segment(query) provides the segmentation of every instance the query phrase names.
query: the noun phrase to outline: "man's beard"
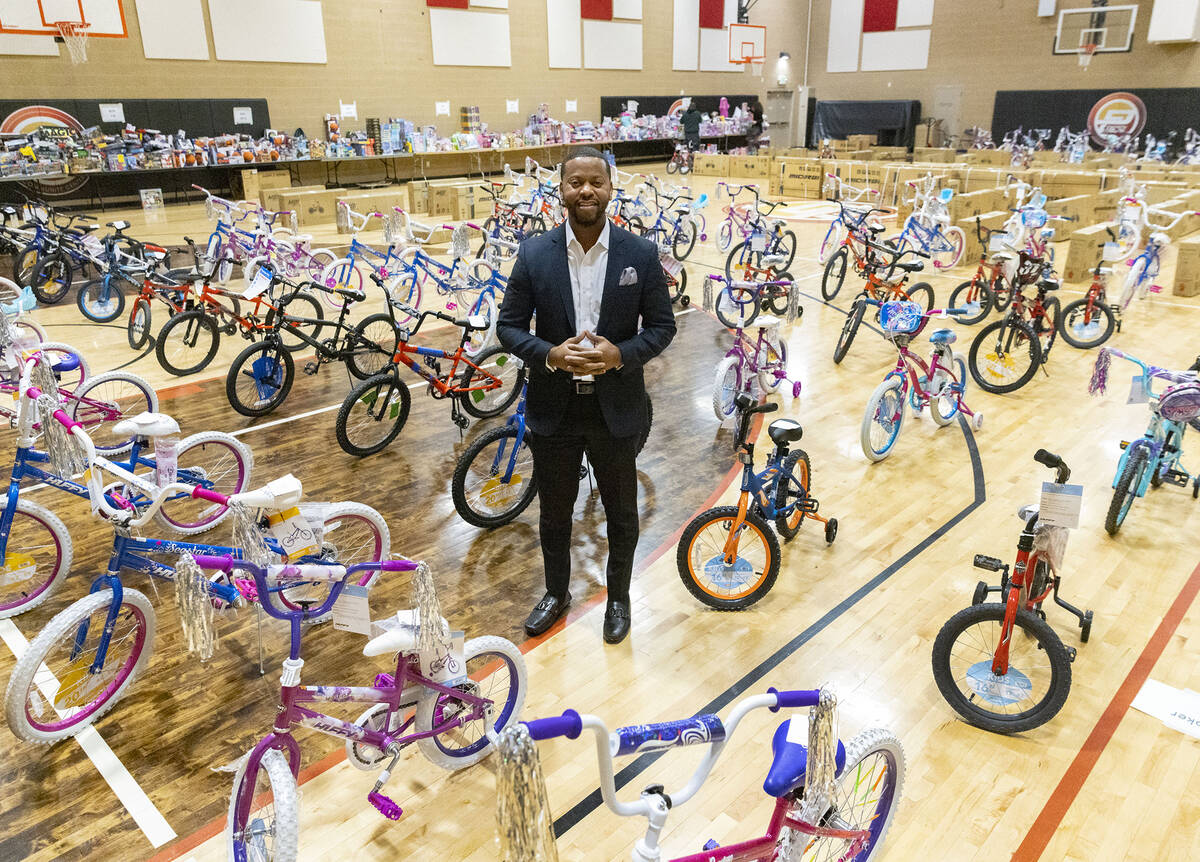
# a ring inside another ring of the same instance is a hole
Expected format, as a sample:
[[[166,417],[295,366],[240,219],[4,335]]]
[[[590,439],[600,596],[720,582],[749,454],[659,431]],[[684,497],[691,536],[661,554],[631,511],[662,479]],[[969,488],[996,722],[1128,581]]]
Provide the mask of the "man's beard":
[[[582,227],[590,227],[601,221],[605,216],[604,208],[597,205],[595,208],[595,215],[589,219],[584,214],[578,207],[575,208],[570,211],[575,221]]]

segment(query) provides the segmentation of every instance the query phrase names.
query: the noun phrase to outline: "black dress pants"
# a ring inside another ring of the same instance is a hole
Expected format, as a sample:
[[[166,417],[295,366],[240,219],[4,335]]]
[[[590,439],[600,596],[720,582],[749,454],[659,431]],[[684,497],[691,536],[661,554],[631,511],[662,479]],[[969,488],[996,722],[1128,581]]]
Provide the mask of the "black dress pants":
[[[572,523],[579,486],[582,456],[586,452],[596,480],[606,515],[609,552],[607,567],[608,600],[628,601],[634,555],[639,533],[638,490],[636,470],[636,436],[614,438],[606,427],[596,395],[572,394],[557,433],[544,436],[530,433],[530,442],[537,478],[540,511],[539,526],[547,592],[561,598],[567,594],[570,580]]]

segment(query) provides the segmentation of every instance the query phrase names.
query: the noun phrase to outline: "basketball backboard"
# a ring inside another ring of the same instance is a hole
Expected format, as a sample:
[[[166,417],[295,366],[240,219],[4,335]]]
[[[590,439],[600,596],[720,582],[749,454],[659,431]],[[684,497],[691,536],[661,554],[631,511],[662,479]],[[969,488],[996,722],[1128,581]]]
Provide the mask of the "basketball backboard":
[[[58,22],[88,25],[86,29],[88,37],[128,38],[127,29],[121,0],[0,0],[0,33],[32,35],[59,35]]]
[[[1117,5],[1062,9],[1059,13],[1053,53],[1058,54],[1081,54],[1091,45],[1095,53],[1127,52],[1132,49],[1132,41],[1138,5]]]
[[[765,59],[765,46],[766,26],[757,25],[729,23],[729,62],[734,63],[744,63],[753,62],[762,63]]]

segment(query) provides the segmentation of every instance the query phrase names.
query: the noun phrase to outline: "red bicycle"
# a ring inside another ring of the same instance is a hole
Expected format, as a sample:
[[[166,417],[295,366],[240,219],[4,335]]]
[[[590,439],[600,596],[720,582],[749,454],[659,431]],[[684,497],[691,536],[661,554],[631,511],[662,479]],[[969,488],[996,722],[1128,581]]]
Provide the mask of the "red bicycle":
[[[1002,253],[993,253],[990,248],[992,236],[1004,231],[982,227],[980,218],[976,217],[976,234],[982,248],[977,270],[973,277],[957,286],[950,296],[950,307],[967,309],[968,313],[959,318],[959,323],[974,324],[983,320],[994,305],[997,311],[1004,311],[1012,301],[1012,290],[1006,279],[1005,271],[1012,261]]]

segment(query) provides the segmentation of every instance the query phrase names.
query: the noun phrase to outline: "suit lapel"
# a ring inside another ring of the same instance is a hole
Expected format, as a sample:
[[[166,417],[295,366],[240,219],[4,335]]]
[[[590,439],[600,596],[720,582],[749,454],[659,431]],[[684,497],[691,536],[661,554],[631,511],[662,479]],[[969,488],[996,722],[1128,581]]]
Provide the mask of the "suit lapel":
[[[553,230],[552,235],[557,245],[552,262],[552,280],[557,285],[571,335],[576,333],[576,320],[567,251],[566,229],[564,225],[560,225]]]
[[[605,278],[600,310],[597,322],[597,334],[602,334],[605,329],[619,281],[619,276],[623,269],[622,264],[623,260],[620,253],[624,240],[623,231],[615,225],[611,225],[609,233],[609,245]]]

